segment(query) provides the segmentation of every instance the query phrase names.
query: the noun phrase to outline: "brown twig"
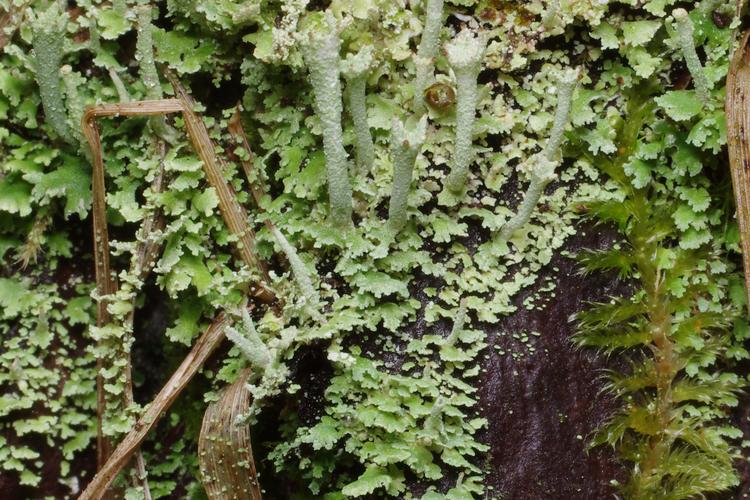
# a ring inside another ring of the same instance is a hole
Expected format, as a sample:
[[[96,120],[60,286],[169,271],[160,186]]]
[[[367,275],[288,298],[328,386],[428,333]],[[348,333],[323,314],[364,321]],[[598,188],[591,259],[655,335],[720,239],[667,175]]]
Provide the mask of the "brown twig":
[[[727,119],[727,138],[732,179],[738,220],[741,236],[743,260],[746,289],[748,296],[748,308],[750,312],[750,108],[750,101],[748,93],[750,86],[750,29],[742,37],[740,43],[733,56],[727,77],[725,110]]]
[[[123,439],[80,496],[78,500],[98,500],[106,493],[107,489],[120,471],[128,462],[132,456],[139,448],[149,432],[155,427],[161,417],[171,406],[174,401],[224,338],[224,329],[229,323],[229,319],[221,312],[196,342],[191,350],[166,384],[150,404],[131,430]]]
[[[153,234],[162,230],[166,223],[165,219],[160,209],[156,208],[144,218],[139,231],[139,240],[136,247],[131,265],[130,273],[141,281],[146,281],[161,247],[161,242],[153,239]],[[151,500],[152,496],[149,488],[146,468],[142,453],[139,449],[135,454],[135,467],[133,483],[143,488],[144,500]],[[157,173],[151,184],[151,188],[154,193],[161,193],[163,189],[164,171],[164,159],[166,152],[164,140],[156,138],[154,142],[156,151],[160,159]],[[134,404],[132,373],[132,361],[129,349],[124,354],[126,359],[125,370],[126,381],[123,400],[125,409]],[[131,310],[125,321],[126,331],[133,331],[136,298],[134,296],[131,302]]]
[[[231,187],[224,179],[222,163],[215,153],[215,147],[201,118],[195,113],[193,100],[175,76],[170,72],[166,72],[167,77],[183,105],[183,116],[188,134],[195,149],[203,164],[205,172],[210,184],[215,188],[219,199],[219,208],[230,232],[237,237],[239,241],[236,247],[242,259],[248,266],[260,269],[267,283],[271,282],[265,264],[257,259],[255,245],[255,233],[248,224],[248,215],[237,200],[236,195]],[[255,296],[266,302],[271,302],[274,298],[273,293],[261,285],[255,293]]]
[[[237,104],[235,111],[228,123],[228,130],[230,134],[235,140],[245,151],[248,156],[247,159],[239,157],[232,152],[233,155],[239,160],[244,172],[257,207],[260,208],[262,198],[266,195],[266,191],[261,173],[255,170],[254,157],[251,147],[250,147],[247,135],[241,123],[240,106],[241,105]]]
[[[250,369],[245,369],[234,383],[224,390],[219,400],[210,404],[204,414],[199,439],[198,449],[202,483],[210,500],[260,500],[261,496],[251,446],[249,429],[247,425],[237,425],[237,418],[247,413],[251,396],[245,385],[251,373]]]
[[[190,138],[201,159],[209,182],[216,190],[220,199],[220,210],[229,229],[239,239],[237,246],[244,263],[262,268],[252,252],[255,248],[252,231],[247,225],[247,217],[222,175],[207,131],[203,123],[192,110],[183,89],[182,99],[167,99],[106,104],[94,106],[87,108],[82,119],[82,129],[91,150],[93,169],[92,178],[94,250],[97,291],[99,298],[97,306],[97,326],[101,327],[110,323],[112,319],[107,309],[108,299],[117,289],[117,284],[110,271],[108,230],[106,223],[106,194],[102,146],[96,119],[101,117],[122,116],[149,116],[181,112],[184,116]],[[111,453],[111,442],[103,433],[103,415],[106,402],[102,376],[103,362],[100,358],[97,362],[97,417],[98,421],[97,444],[97,463],[101,468]],[[275,295],[260,283],[254,296],[269,302],[274,301]]]

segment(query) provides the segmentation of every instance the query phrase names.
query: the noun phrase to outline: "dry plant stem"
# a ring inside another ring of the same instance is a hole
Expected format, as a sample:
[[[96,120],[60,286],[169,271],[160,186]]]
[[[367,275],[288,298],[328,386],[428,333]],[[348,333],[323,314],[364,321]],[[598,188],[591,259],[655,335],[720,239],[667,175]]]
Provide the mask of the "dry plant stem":
[[[210,404],[204,414],[198,444],[198,455],[202,483],[210,500],[258,500],[262,498],[255,467],[248,425],[237,425],[237,419],[248,412],[251,395],[245,386],[252,372],[246,368],[234,383],[224,390],[219,400]]]
[[[257,267],[267,278],[267,271],[264,264],[255,257],[254,233],[247,223],[247,214],[238,202],[234,193],[225,180],[212,143],[204,124],[192,109],[189,98],[177,81],[170,77],[176,91],[181,95],[181,99],[167,99],[151,101],[140,101],[100,105],[87,108],[82,123],[85,135],[94,153],[94,179],[101,177],[100,189],[104,189],[103,161],[98,130],[94,120],[99,117],[124,116],[150,116],[169,113],[182,113],[190,139],[203,164],[204,172],[210,184],[216,191],[219,198],[219,208],[224,221],[230,231],[238,240],[235,246],[243,262],[251,267]],[[255,289],[254,296],[265,302],[269,303],[276,299],[274,293],[261,283]],[[94,209],[104,209],[105,205],[103,190],[101,196],[101,208],[97,204],[98,194],[94,191]],[[96,247],[95,252],[96,258],[100,246],[95,234]],[[104,248],[108,248],[108,241],[104,241]],[[108,269],[108,255],[106,263]]]
[[[183,116],[188,134],[195,149],[203,164],[205,172],[209,182],[216,190],[219,200],[219,207],[225,222],[230,232],[238,238],[237,249],[243,261],[251,268],[259,268],[267,284],[271,281],[265,264],[256,258],[255,234],[253,230],[248,224],[248,215],[237,200],[235,193],[224,178],[222,165],[215,153],[215,147],[202,120],[193,110],[193,101],[179,82],[172,74],[166,74],[183,106]],[[253,294],[265,301],[270,302],[274,299],[274,294],[261,284]]]
[[[78,500],[98,500],[105,494],[109,486],[139,447],[149,433],[156,425],[161,417],[168,409],[224,338],[224,330],[230,323],[225,314],[220,313],[208,328],[196,342],[190,352],[166,384],[147,408],[143,415],[138,420],[131,431],[126,435],[80,496]]]
[[[95,118],[115,116],[150,116],[169,113],[184,112],[185,108],[182,100],[174,99],[166,99],[153,101],[142,101],[101,105],[87,108],[82,119],[82,128],[91,150],[93,167],[92,180],[93,202],[93,228],[95,267],[98,300],[97,307],[97,326],[102,327],[111,322],[111,316],[107,310],[107,297],[112,295],[118,288],[110,272],[108,231],[106,223],[106,207],[104,171],[101,142]],[[111,443],[103,433],[103,413],[105,406],[105,393],[101,375],[97,375],[97,463],[101,467],[110,455]],[[220,174],[214,171],[214,175],[209,176],[209,182],[213,184],[218,181],[217,193],[226,195],[228,187]],[[274,299],[274,294],[262,286],[256,296],[269,302]],[[248,265],[256,259],[247,259],[248,249],[240,253]],[[97,360],[97,374],[101,373],[104,367],[102,360]],[[212,165],[216,169],[216,163],[203,162],[207,173]],[[234,203],[242,210],[230,190]],[[233,230],[225,216],[225,223]],[[203,131],[208,136],[204,126]]]
[[[746,291],[748,295],[748,308],[750,312],[750,111],[749,107],[750,101],[750,30],[742,36],[740,43],[733,56],[727,77],[725,110],[727,119],[727,137],[731,174],[736,206],[738,223],[740,228]]]
[[[241,145],[248,155],[247,159],[240,158],[239,162],[242,167],[248,181],[252,195],[257,207],[260,208],[262,199],[266,192],[263,180],[260,172],[255,172],[254,156],[249,144],[249,140],[241,122],[240,108],[238,104],[234,113],[228,123],[228,129],[233,138]]]

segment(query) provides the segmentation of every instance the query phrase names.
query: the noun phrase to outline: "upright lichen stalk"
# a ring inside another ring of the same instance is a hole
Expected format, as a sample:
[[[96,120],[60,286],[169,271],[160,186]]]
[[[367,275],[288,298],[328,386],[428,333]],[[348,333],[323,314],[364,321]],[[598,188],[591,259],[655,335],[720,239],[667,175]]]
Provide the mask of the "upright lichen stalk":
[[[676,31],[678,43],[687,67],[692,77],[696,93],[705,106],[710,102],[710,95],[709,84],[703,67],[696,50],[694,38],[694,29],[693,24],[686,10],[682,8],[677,8],[672,13],[675,20]]]
[[[311,307],[316,306],[319,302],[319,295],[313,284],[312,280],[306,266],[299,256],[296,250],[276,226],[270,224],[269,229],[286,256],[295,279],[307,302],[307,305]]]
[[[545,188],[555,177],[555,169],[559,163],[558,154],[563,138],[564,131],[568,122],[573,94],[578,76],[578,70],[569,69],[561,75],[558,90],[556,111],[553,126],[547,143],[543,151],[529,158],[530,172],[530,183],[516,214],[502,227],[501,234],[502,238],[509,238],[517,230],[528,222]]]
[[[356,161],[359,174],[367,173],[372,167],[375,156],[373,141],[368,124],[366,102],[366,91],[367,77],[373,62],[373,47],[368,45],[355,54],[350,55],[343,61],[342,72],[347,82],[346,91],[347,105],[354,125]]]
[[[79,91],[81,87],[81,79],[79,75],[73,71],[70,65],[65,65],[60,69],[60,73],[64,86],[66,98],[66,110],[72,124],[80,124],[84,110],[84,103]],[[75,138],[82,146],[86,143],[82,132],[79,127],[75,128],[69,127]]]
[[[163,95],[161,84],[154,60],[153,47],[152,9],[150,5],[141,5],[136,8],[138,25],[135,57],[139,64],[139,73],[146,90],[147,99],[156,100],[161,99]],[[155,134],[164,140],[172,144],[176,142],[176,132],[167,124],[164,116],[154,116],[149,119],[149,123]]]
[[[393,232],[397,232],[403,228],[407,221],[407,204],[412,178],[413,169],[419,150],[425,139],[427,121],[425,115],[415,125],[407,128],[400,120],[394,118],[392,123],[391,136],[391,153],[393,165],[393,182],[389,208],[389,227]]]
[[[46,121],[57,135],[64,140],[71,141],[70,129],[67,122],[66,109],[64,103],[60,72],[64,46],[65,33],[67,24],[67,13],[61,12],[57,2],[53,2],[46,10],[38,14],[31,24],[33,36],[33,57],[37,83]]]
[[[301,47],[314,93],[316,110],[322,125],[332,223],[339,227],[351,226],[352,204],[352,193],[348,175],[348,159],[343,144],[343,134],[341,121],[342,109],[342,93],[340,81],[340,40],[333,15],[327,12],[324,22],[313,22],[302,35]]]
[[[416,74],[414,86],[414,110],[418,115],[424,111],[424,92],[433,76],[434,60],[438,51],[440,30],[442,26],[443,8],[443,0],[427,0],[425,8],[425,24],[422,33],[420,43],[417,54],[415,58]]]
[[[271,362],[271,354],[269,350],[258,334],[254,324],[248,312],[247,307],[243,307],[241,312],[242,322],[242,328],[227,327],[225,333],[228,339],[233,342],[250,363],[252,367],[261,376]]]
[[[447,189],[455,194],[460,194],[465,190],[469,168],[474,158],[473,139],[473,128],[478,97],[477,81],[486,44],[486,38],[466,29],[458,34],[455,39],[446,46],[446,51],[449,63],[455,75],[457,88],[456,111],[455,146],[452,169],[446,181]]]
[[[459,307],[456,313],[452,329],[448,337],[447,337],[444,345],[449,346],[455,345],[459,336],[464,329],[464,325],[466,320],[467,306],[468,302],[466,298],[463,298],[459,303]]]

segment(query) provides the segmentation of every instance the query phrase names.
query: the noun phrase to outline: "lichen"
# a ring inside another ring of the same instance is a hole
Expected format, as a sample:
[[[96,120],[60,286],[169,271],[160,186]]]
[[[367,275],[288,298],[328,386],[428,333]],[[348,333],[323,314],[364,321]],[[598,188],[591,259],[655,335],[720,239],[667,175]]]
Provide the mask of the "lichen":
[[[351,225],[352,203],[352,196],[348,173],[349,169],[347,155],[343,145],[343,134],[341,121],[342,109],[342,94],[340,80],[339,35],[333,15],[328,13],[323,20],[309,20],[311,25],[301,36],[301,43],[315,98],[315,108],[321,122],[323,137],[331,214],[331,222],[337,227],[347,227]]]
[[[557,96],[557,103],[554,121],[546,144],[542,152],[531,157],[528,161],[530,165],[529,169],[530,181],[526,192],[516,214],[504,225],[501,231],[501,237],[506,239],[513,235],[517,230],[528,222],[545,188],[555,177],[555,169],[559,163],[559,151],[563,138],[564,131],[568,123],[573,94],[578,77],[578,71],[570,69],[560,75]]]
[[[481,65],[487,39],[481,34],[477,35],[470,30],[464,28],[445,48],[449,62],[456,78],[456,120],[453,164],[445,183],[447,189],[456,194],[462,193],[465,189],[469,170],[474,158],[474,148],[473,144],[475,115],[478,98],[477,83],[477,78],[481,69]]]
[[[391,158],[393,165],[393,185],[389,205],[389,213],[388,223],[392,232],[399,232],[407,222],[407,203],[412,181],[412,174],[415,161],[426,135],[427,118],[423,116],[416,124],[404,124],[394,117],[391,132]]]
[[[34,28],[10,23],[0,38],[0,133],[0,253],[4,261],[0,286],[0,355],[12,369],[1,375],[1,466],[10,479],[32,485],[53,466],[40,462],[62,449],[58,491],[24,489],[28,496],[75,496],[83,481],[77,465],[93,445],[95,356],[117,363],[104,374],[114,400],[104,426],[112,436],[127,430],[141,409],[122,400],[126,354],[165,353],[166,361],[134,373],[135,388],[148,393],[219,311],[245,310],[227,335],[236,345],[217,354],[143,448],[154,498],[174,496],[175,484],[185,485],[185,496],[201,496],[195,453],[197,424],[208,401],[246,365],[254,371],[247,388],[254,400],[245,420],[257,426],[272,420],[274,433],[257,432],[255,455],[266,497],[276,494],[275,473],[297,495],[448,498],[493,498],[507,478],[492,469],[487,439],[504,430],[486,420],[485,400],[506,395],[478,391],[488,365],[529,366],[559,354],[537,349],[545,329],[519,324],[520,314],[549,312],[556,304],[562,263],[571,258],[570,238],[589,229],[576,223],[583,213],[619,230],[623,240],[594,254],[580,250],[581,266],[589,272],[605,269],[628,291],[609,305],[584,305],[577,341],[602,363],[613,358],[611,386],[621,406],[594,444],[616,436],[613,454],[625,464],[622,496],[634,498],[697,497],[737,482],[733,464],[739,434],[726,417],[745,381],[738,368],[748,357],[737,260],[738,242],[729,195],[720,182],[724,116],[719,102],[732,36],[732,6],[705,1],[688,13],[711,101],[705,105],[696,76],[692,87],[680,70],[686,58],[669,9],[690,6],[670,0],[621,3],[594,0],[411,2],[333,0],[323,6],[305,1],[170,0],[154,8],[118,0],[57,11],[68,27],[59,31],[54,74],[72,140],[82,104],[162,98],[159,64],[169,68],[194,96],[239,203],[249,208],[248,224],[257,232],[258,259],[267,263],[276,304],[247,303],[247,291],[260,274],[233,256],[235,237],[223,226],[216,192],[205,184],[200,163],[181,132],[168,144],[139,118],[101,120],[113,265],[122,289],[111,301],[111,312],[126,325],[83,329],[93,321],[86,222],[91,202],[89,163],[76,144],[51,139],[40,131],[56,134],[43,100],[51,94],[35,84]],[[146,282],[131,271],[137,247],[147,242],[165,245]],[[645,372],[666,358],[653,333],[666,332],[676,351],[656,386]],[[560,76],[571,66],[582,67],[568,113],[561,101]],[[697,398],[669,404],[675,418],[649,435],[656,408],[664,408],[670,393]],[[512,231],[516,201],[528,181],[530,193],[522,224]],[[688,441],[694,435],[710,436],[710,459]],[[163,228],[148,234],[136,228],[161,213]],[[612,319],[646,303],[645,310],[622,325]],[[245,126],[247,141],[230,139],[228,124]],[[444,189],[448,168],[460,178],[455,193]],[[352,175],[346,150],[351,146],[362,174]],[[118,483],[130,498],[140,495],[122,476]],[[441,48],[441,36],[461,27],[464,31]],[[538,481],[554,496],[562,491],[542,476]],[[33,12],[45,13],[50,2],[30,2]],[[161,192],[151,187],[161,171],[167,188]],[[87,350],[97,337],[105,342],[102,351]],[[121,49],[136,39],[136,57]],[[348,80],[343,106],[340,76]],[[168,120],[182,132],[181,117]]]
[[[57,2],[53,2],[47,9],[38,13],[32,20],[34,69],[46,120],[56,135],[61,139],[67,141],[71,140],[70,130],[68,125],[65,105],[61,83],[60,70],[64,53],[64,42],[67,25],[67,13],[61,12]]]
[[[677,40],[686,65],[693,79],[693,82],[698,96],[705,105],[709,103],[711,99],[709,84],[695,47],[693,23],[685,9],[681,8],[677,8],[671,13],[675,20],[677,35]]]
[[[443,19],[443,0],[427,0],[424,7],[424,25],[417,53],[414,58],[416,69],[416,74],[414,84],[414,96],[413,109],[416,114],[421,114],[424,109],[424,92],[433,77],[434,61],[438,54],[440,35]]]
[[[162,98],[163,94],[154,58],[153,28],[152,21],[152,7],[148,5],[142,5],[136,8],[137,18],[137,34],[135,58],[139,65],[139,73],[146,90],[146,98],[154,100]],[[150,118],[149,123],[156,134],[164,140],[170,143],[176,143],[176,132],[168,126],[163,115]]]
[[[354,126],[357,173],[366,174],[371,170],[375,157],[374,147],[367,116],[366,99],[366,90],[367,78],[373,64],[373,47],[368,45],[355,54],[349,55],[342,63],[342,72],[347,81],[346,96],[349,112]]]

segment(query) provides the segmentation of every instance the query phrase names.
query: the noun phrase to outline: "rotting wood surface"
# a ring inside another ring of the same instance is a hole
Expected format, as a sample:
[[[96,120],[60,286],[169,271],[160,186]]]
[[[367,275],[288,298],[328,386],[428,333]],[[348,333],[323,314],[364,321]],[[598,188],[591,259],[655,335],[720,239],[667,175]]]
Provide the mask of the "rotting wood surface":
[[[727,123],[727,139],[732,180],[736,205],[737,219],[740,227],[746,292],[748,296],[748,307],[750,312],[750,108],[750,31],[747,31],[742,37],[732,59],[727,78],[725,107]]]

